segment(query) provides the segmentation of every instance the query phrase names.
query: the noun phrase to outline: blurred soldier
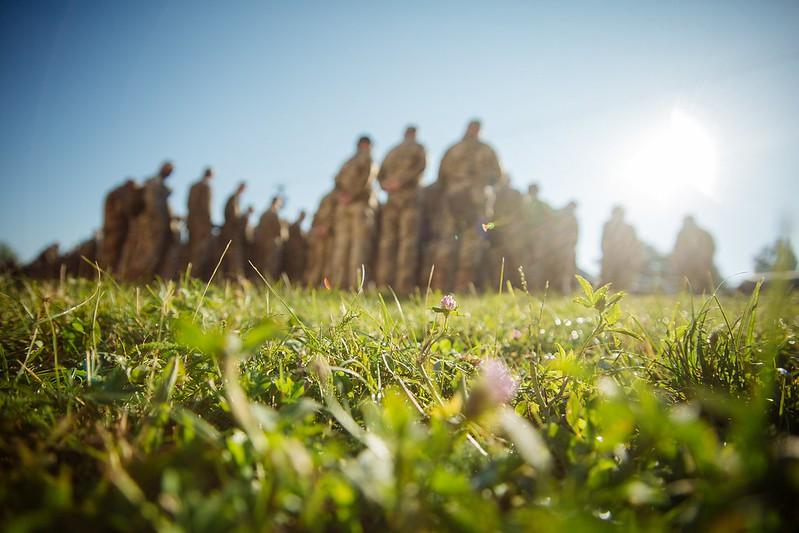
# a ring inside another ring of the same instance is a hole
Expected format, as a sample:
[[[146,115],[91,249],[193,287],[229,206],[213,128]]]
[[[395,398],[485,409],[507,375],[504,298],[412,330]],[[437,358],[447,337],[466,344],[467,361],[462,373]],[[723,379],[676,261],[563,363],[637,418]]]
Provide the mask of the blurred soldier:
[[[98,242],[97,234],[81,242],[60,259],[61,266],[65,269],[65,273],[71,276],[80,277],[89,279],[96,277],[95,270],[92,264],[97,260]]]
[[[286,238],[284,224],[280,219],[279,212],[283,205],[283,197],[275,196],[272,200],[269,208],[262,214],[254,231],[254,242],[253,247],[254,263],[260,272],[269,280],[274,280],[279,277],[281,267],[284,242]]]
[[[302,228],[302,224],[306,216],[304,209],[295,221],[288,228],[288,235],[284,245],[283,262],[283,270],[290,280],[300,283],[304,278],[304,274],[306,269],[307,247],[307,240]]]
[[[410,126],[406,129],[403,142],[389,151],[384,160],[377,177],[381,186],[388,194],[387,202],[381,211],[376,280],[378,286],[391,286],[400,295],[408,294],[415,286],[419,251],[419,182],[426,165],[426,156],[424,147],[416,141],[416,127]]]
[[[309,286],[318,286],[329,273],[333,236],[333,226],[336,204],[336,191],[331,191],[323,197],[313,218],[308,239],[308,257],[305,281]]]
[[[105,200],[102,233],[99,247],[98,260],[101,268],[109,272],[114,272],[118,271],[123,248],[133,219],[139,214],[143,207],[143,189],[133,179],[129,179],[108,193]]]
[[[541,290],[545,287],[545,265],[555,241],[551,237],[553,215],[554,211],[549,204],[540,199],[539,193],[540,189],[538,184],[534,183],[528,186],[528,193],[524,199],[523,213],[524,235],[524,245],[525,251],[523,260],[525,276],[530,289]]]
[[[48,279],[57,277],[59,274],[60,263],[59,262],[59,245],[55,243],[48,246],[38,254],[36,258],[22,268],[22,273],[27,276],[38,279]]]
[[[202,178],[191,186],[188,199],[188,213],[186,223],[188,234],[188,259],[192,266],[192,274],[205,280],[210,275],[212,236],[211,201],[211,190],[210,183],[214,175],[213,170],[209,167],[205,169]]]
[[[170,223],[170,233],[169,242],[164,253],[164,257],[158,273],[163,280],[177,279],[187,266],[188,260],[188,246],[182,240],[183,219],[180,217],[172,217]]]
[[[157,174],[145,181],[143,188],[143,207],[141,211],[134,219],[130,227],[129,234],[123,249],[120,271],[122,279],[129,281],[148,281],[158,272],[171,238],[172,234],[170,226],[171,218],[168,202],[168,197],[171,191],[165,184],[165,180],[173,173],[173,165],[169,162],[165,162]]]
[[[604,224],[602,240],[601,284],[611,283],[614,290],[622,290],[629,291],[634,287],[640,266],[641,256],[641,246],[632,225],[624,221],[624,211],[622,207],[617,206],[613,208],[610,220]]]
[[[499,182],[493,187],[493,197],[490,220],[493,227],[488,229],[489,251],[489,267],[486,273],[490,276],[485,280],[488,287],[496,288],[501,276],[518,286],[520,280],[518,270],[523,263],[523,256],[525,252],[524,233],[524,226],[522,216],[524,197],[522,193],[512,187],[509,176],[503,173]],[[504,277],[502,272],[503,268],[504,259]]]
[[[96,278],[96,272],[94,264],[97,262],[98,256],[98,243],[99,239],[96,233],[93,236],[79,244],[78,248],[78,252],[80,259],[77,275],[80,277],[88,279]]]
[[[433,283],[434,289],[449,290],[450,280],[454,280],[454,290],[463,291],[476,281],[487,244],[486,238],[481,226],[487,214],[486,187],[495,184],[500,178],[502,172],[496,154],[492,148],[479,140],[480,121],[471,121],[463,139],[448,149],[441,162],[438,177],[443,187],[443,200],[440,212],[442,219],[442,237],[436,247],[435,273]]]
[[[246,183],[241,181],[232,195],[227,200],[224,211],[224,224],[221,232],[224,247],[230,243],[223,265],[223,270],[227,277],[239,280],[245,278],[245,259],[247,243],[247,228],[249,215],[253,212],[251,206],[243,213],[240,207],[240,197],[246,189]]]
[[[421,257],[417,283],[421,287],[427,287],[436,257],[436,249],[443,234],[442,219],[440,215],[443,188],[440,181],[436,181],[420,190],[420,231],[419,236]]]
[[[571,292],[574,284],[577,271],[576,262],[576,250],[579,226],[576,216],[576,202],[572,201],[566,206],[555,213],[553,219],[554,232],[553,236],[555,244],[552,248],[550,268],[546,270],[548,274],[547,279],[555,290],[567,295]]]
[[[675,274],[681,278],[686,278],[692,291],[698,293],[711,293],[714,289],[714,279],[718,276],[714,264],[715,245],[711,234],[697,225],[693,216],[685,216],[683,225],[677,237],[672,254],[672,267]]]
[[[375,213],[376,201],[372,185],[374,172],[371,155],[371,138],[364,136],[358,140],[356,154],[344,163],[335,179],[335,187],[337,198],[335,214],[331,280],[334,285],[343,288],[352,288],[358,285],[362,269],[368,264],[371,257],[375,226]]]

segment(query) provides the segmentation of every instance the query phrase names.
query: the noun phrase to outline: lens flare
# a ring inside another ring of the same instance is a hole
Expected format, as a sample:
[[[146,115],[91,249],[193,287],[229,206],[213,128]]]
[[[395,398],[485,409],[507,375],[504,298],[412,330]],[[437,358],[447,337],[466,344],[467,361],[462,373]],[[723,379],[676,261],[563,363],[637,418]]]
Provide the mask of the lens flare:
[[[629,186],[640,195],[664,201],[672,201],[685,194],[692,194],[698,192],[710,197],[714,196],[718,169],[716,144],[701,123],[695,117],[680,109],[672,110],[669,123],[641,137],[640,141],[636,142],[623,160],[621,173],[625,186]]]

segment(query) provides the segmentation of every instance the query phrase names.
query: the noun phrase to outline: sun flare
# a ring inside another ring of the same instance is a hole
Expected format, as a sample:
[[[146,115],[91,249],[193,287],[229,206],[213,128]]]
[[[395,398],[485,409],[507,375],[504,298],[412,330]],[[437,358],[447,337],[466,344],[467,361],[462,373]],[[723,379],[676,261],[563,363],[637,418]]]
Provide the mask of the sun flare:
[[[717,174],[717,153],[714,141],[700,122],[690,114],[680,109],[673,109],[669,122],[640,137],[633,145],[623,160],[621,174],[625,186],[630,187],[640,195],[665,201],[674,199],[685,193],[691,194],[697,192],[710,196],[714,196]]]

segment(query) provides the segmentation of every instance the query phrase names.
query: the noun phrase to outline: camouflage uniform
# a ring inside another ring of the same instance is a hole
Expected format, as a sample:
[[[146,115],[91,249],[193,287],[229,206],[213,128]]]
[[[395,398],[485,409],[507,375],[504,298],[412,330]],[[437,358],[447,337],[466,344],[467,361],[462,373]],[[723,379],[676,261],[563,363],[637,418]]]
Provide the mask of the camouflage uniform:
[[[59,276],[60,263],[59,260],[59,245],[55,243],[48,246],[38,254],[36,258],[22,268],[22,273],[29,277],[37,279],[51,279]]]
[[[122,279],[129,281],[148,281],[158,272],[163,260],[172,235],[170,225],[171,217],[168,205],[168,197],[171,192],[164,182],[164,178],[159,174],[144,182],[143,201],[143,209],[133,220],[123,250],[120,272]]]
[[[211,207],[211,189],[208,180],[203,178],[191,186],[188,199],[188,214],[186,224],[188,232],[188,260],[192,265],[192,273],[196,276],[206,280],[210,275],[211,263],[212,230]]]
[[[65,269],[65,273],[72,276],[90,279],[96,276],[95,270],[91,263],[97,262],[98,242],[97,235],[80,243],[63,257],[60,260],[61,266]]]
[[[537,194],[527,194],[523,201],[523,211],[522,222],[524,226],[523,237],[524,243],[523,262],[525,278],[530,290],[543,290],[547,279],[546,271],[552,255],[556,252],[557,240],[553,235],[555,231],[554,218],[554,212],[551,206],[538,198]]]
[[[550,289],[565,294],[571,292],[576,272],[576,246],[578,238],[578,225],[574,210],[575,206],[571,204],[563,208],[552,212],[543,225],[545,231],[544,236],[537,247],[537,259],[536,270],[538,274],[537,279],[544,285],[548,282]]]
[[[443,188],[440,181],[436,181],[420,190],[420,252],[421,256],[417,282],[420,287],[427,287],[436,257],[437,246],[442,235],[443,231],[440,214],[443,194]]]
[[[303,281],[306,268],[307,252],[307,240],[301,226],[306,214],[302,211],[297,220],[288,227],[288,235],[284,245],[283,264],[283,270],[290,280],[301,283]]]
[[[623,219],[623,212],[614,210],[613,217],[603,226],[602,247],[601,284],[611,283],[614,290],[620,290],[628,291],[632,289],[635,283],[640,265],[641,256],[640,245],[634,228]]]
[[[116,272],[119,268],[123,248],[133,220],[143,208],[143,189],[132,180],[127,181],[109,192],[105,199],[102,234],[99,246],[98,259],[101,268],[109,272]]]
[[[342,288],[353,288],[358,285],[362,266],[366,267],[370,263],[375,229],[375,213],[376,201],[372,185],[374,175],[371,155],[368,150],[360,150],[343,165],[335,179],[335,187],[338,198],[335,214],[331,277],[331,283]]]
[[[164,254],[164,258],[159,270],[159,276],[163,279],[167,280],[172,279],[178,279],[181,273],[185,271],[188,263],[188,245],[181,241],[182,225],[182,220],[178,218],[172,218],[170,225],[170,230],[169,241]]]
[[[693,292],[700,293],[710,293],[715,289],[714,284],[718,276],[713,257],[715,252],[715,243],[710,233],[696,225],[692,217],[687,217],[678,235],[672,254],[672,267],[675,274],[682,280],[687,279]]]
[[[441,211],[442,235],[436,247],[435,273],[433,283],[434,289],[463,291],[477,281],[478,271],[487,247],[487,240],[480,223],[485,222],[487,202],[485,188],[497,182],[502,174],[496,154],[492,148],[475,137],[468,136],[447,150],[440,164],[439,179],[443,186],[443,205]]]
[[[511,281],[514,285],[519,286],[520,279],[518,269],[523,263],[523,255],[525,251],[524,240],[524,225],[522,221],[523,194],[512,187],[507,177],[503,177],[493,190],[493,197],[491,219],[494,227],[488,231],[489,245],[489,268],[485,271],[491,276],[486,280],[486,286],[490,288],[497,288],[501,276],[504,281]],[[503,259],[504,261],[504,276],[503,273]]]
[[[228,278],[235,279],[241,279],[245,277],[245,268],[247,241],[247,230],[249,211],[242,212],[240,208],[240,192],[234,192],[227,200],[224,211],[224,224],[221,231],[225,247],[230,241],[229,249],[223,263],[223,271]]]
[[[336,193],[332,191],[323,197],[313,218],[308,239],[308,256],[305,281],[309,286],[316,286],[320,284],[325,276],[329,274],[333,237],[332,233],[336,206]]]
[[[283,254],[283,248],[286,235],[285,224],[279,219],[278,206],[273,203],[261,216],[254,232],[254,243],[253,247],[254,263],[262,274],[268,279],[273,280],[279,278]]]
[[[415,286],[419,255],[419,181],[426,165],[425,148],[413,139],[406,139],[387,154],[378,174],[378,180],[384,188],[396,186],[395,190],[388,190],[388,200],[381,211],[376,280],[378,286],[392,286],[399,295],[409,294]]]

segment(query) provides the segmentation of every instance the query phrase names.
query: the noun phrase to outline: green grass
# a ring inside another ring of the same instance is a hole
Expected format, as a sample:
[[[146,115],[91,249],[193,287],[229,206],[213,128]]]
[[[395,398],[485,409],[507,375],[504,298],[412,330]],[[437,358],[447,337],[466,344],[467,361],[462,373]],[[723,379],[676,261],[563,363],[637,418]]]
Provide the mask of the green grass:
[[[577,301],[509,290],[500,295],[458,297],[458,313],[435,313],[441,295],[423,294],[398,302],[391,295],[342,293],[253,285],[204,285],[197,282],[155,284],[139,288],[117,286],[112,280],[42,283],[0,278],[0,522],[6,530],[171,530],[175,531],[328,530],[552,530],[784,530],[799,518],[795,503],[799,492],[799,300],[782,292],[710,299],[687,296],[621,297],[587,286]],[[481,376],[480,361],[496,358],[503,360],[519,385],[508,406],[493,401],[491,383]]]

